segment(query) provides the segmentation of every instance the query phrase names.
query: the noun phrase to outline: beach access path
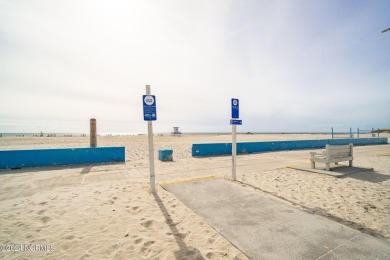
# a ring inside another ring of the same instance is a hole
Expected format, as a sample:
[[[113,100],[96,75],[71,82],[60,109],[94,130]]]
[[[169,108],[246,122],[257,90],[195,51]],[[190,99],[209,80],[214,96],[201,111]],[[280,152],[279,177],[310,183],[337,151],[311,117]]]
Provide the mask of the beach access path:
[[[334,221],[299,209],[273,196],[259,192],[251,187],[235,182],[219,178],[206,178],[208,179],[167,184],[162,187],[172,193],[191,209],[201,216],[215,229],[251,259],[390,259],[390,242],[383,239],[373,237]]]

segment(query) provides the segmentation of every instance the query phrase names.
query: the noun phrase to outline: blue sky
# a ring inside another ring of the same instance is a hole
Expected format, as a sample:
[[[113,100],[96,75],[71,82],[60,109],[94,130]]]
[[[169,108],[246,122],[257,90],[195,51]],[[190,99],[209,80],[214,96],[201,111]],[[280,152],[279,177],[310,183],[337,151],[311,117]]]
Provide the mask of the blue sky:
[[[173,126],[180,126],[183,132],[230,131],[230,98],[240,98],[240,116],[244,124],[237,129],[242,132],[275,131],[330,131],[331,125],[341,131],[348,131],[350,127],[363,129],[390,128],[390,32],[380,33],[390,26],[390,1],[303,1],[244,1],[240,0],[192,1],[185,0],[139,1],[62,1],[39,0],[16,1],[0,0],[0,132],[89,132],[89,118],[96,117],[99,133],[145,133],[146,127],[142,112],[142,96],[145,92],[145,85],[151,85],[152,94],[156,95],[158,120],[154,124],[154,132],[170,132]]]

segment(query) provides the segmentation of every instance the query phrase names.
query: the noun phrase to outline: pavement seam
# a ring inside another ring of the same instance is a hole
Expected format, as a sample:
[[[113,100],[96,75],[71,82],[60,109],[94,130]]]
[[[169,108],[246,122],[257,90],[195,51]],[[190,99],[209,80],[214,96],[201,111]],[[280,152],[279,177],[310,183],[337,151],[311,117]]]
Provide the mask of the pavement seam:
[[[326,253],[316,259],[317,260],[321,259],[322,258],[328,254],[343,246],[349,242],[360,236],[360,235],[361,234],[357,235],[346,241],[340,245],[330,250]]]
[[[211,176],[207,176],[203,177],[195,178],[188,179],[175,181],[167,182],[160,183],[160,186],[162,186],[178,184],[190,182],[201,181],[201,180],[214,179],[219,177],[213,175]]]

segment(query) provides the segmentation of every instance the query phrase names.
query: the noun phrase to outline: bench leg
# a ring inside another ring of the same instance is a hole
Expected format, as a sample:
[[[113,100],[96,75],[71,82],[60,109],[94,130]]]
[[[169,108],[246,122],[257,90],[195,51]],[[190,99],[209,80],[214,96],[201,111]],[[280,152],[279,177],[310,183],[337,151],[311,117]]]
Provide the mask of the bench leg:
[[[330,163],[326,163],[326,170],[329,171],[330,169]]]
[[[315,169],[315,162],[312,161],[311,164],[311,168],[314,169]]]
[[[352,164],[352,160],[349,160],[349,166],[352,167],[353,163]]]

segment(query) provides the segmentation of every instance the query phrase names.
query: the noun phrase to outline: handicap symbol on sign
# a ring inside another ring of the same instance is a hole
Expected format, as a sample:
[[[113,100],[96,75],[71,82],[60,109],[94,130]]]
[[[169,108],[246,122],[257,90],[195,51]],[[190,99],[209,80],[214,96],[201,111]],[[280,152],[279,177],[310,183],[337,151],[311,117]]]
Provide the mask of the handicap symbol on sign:
[[[149,106],[153,105],[155,101],[153,96],[149,95],[146,95],[144,99],[145,104]]]

